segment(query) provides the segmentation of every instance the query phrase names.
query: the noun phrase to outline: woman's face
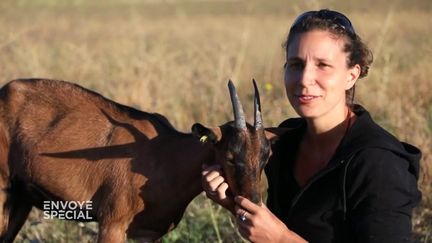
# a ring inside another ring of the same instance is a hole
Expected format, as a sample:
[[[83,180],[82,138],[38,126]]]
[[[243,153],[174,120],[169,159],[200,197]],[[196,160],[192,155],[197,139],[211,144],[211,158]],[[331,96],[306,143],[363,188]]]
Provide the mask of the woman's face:
[[[292,39],[287,48],[287,60],[285,70],[285,85],[288,98],[292,106],[300,116],[307,118],[318,118],[327,114],[331,115],[340,110],[344,111],[346,105],[345,92],[353,86],[359,75],[360,71],[359,64],[351,68],[347,68],[347,53],[343,52],[344,44],[344,39],[335,36],[327,31],[319,30],[314,30],[307,32],[298,34]]]

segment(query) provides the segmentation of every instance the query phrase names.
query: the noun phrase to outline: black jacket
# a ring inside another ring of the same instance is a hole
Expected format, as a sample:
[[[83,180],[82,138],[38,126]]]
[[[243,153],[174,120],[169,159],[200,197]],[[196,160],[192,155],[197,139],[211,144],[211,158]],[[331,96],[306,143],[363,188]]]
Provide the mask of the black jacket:
[[[295,232],[310,242],[383,242],[411,242],[411,220],[412,210],[422,198],[417,186],[421,154],[420,150],[411,145],[401,142],[374,122],[366,110],[357,105],[353,110],[357,116],[356,121],[347,133],[326,168],[315,174],[303,188],[299,187],[294,178],[292,169],[300,140],[306,128],[306,123],[304,119],[298,118],[289,119],[283,122],[280,127],[294,128],[280,137],[278,141],[273,145],[273,154],[265,169],[269,185],[267,203],[270,210],[287,225],[289,229]]]

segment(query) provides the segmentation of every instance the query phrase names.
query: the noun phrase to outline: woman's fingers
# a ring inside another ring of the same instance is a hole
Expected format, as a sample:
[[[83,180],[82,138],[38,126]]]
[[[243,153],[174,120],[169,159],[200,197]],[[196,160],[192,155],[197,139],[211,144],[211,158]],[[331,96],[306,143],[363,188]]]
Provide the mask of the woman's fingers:
[[[209,181],[208,182],[208,188],[210,192],[214,192],[218,191],[218,189],[225,180],[224,179],[222,176],[219,175],[214,177]]]
[[[223,182],[219,183],[217,187],[212,191],[211,190],[211,194],[216,195],[217,195],[217,197],[221,199],[225,199],[226,197],[226,193],[228,188],[228,184],[226,182],[222,181]]]
[[[212,198],[216,199],[215,197],[216,195],[219,200],[226,198],[226,191],[228,187],[227,183],[225,183],[225,180],[222,174],[222,172],[219,165],[214,165],[212,166],[203,166],[202,177],[202,186],[207,195],[212,197]]]
[[[235,214],[237,223],[239,226],[244,228],[251,225],[252,221],[252,219],[254,215],[250,212],[241,207],[237,204],[235,206]]]
[[[225,182],[225,178],[223,177],[223,173],[220,165],[213,165],[211,166],[203,165],[202,172],[202,186],[208,198],[212,199],[215,202],[219,204],[223,207],[227,209],[234,214],[234,202],[232,198],[227,195],[227,192],[229,187],[227,183]]]
[[[254,203],[248,199],[244,197],[240,196],[236,196],[234,199],[238,206],[251,213],[254,214],[260,209],[260,206]]]
[[[223,176],[222,178],[222,173],[219,166],[203,166],[202,175],[202,185],[204,190],[208,193],[215,192],[218,187],[224,180]]]
[[[221,168],[220,165],[214,165],[208,166],[210,165],[203,164],[202,167],[202,174],[203,178],[205,176],[210,176],[210,174],[215,174],[211,172],[218,172],[219,174],[223,173],[221,172]]]

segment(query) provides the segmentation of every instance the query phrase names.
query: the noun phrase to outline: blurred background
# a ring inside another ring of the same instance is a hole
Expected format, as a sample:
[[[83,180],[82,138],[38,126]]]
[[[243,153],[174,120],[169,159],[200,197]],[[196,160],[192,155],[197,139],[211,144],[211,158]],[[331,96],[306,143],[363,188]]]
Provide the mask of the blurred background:
[[[137,0],[108,0],[102,1],[68,0],[1,0],[0,8],[0,85],[17,78],[38,77],[67,80],[84,86],[120,103],[150,112],[157,112],[166,116],[179,131],[188,132],[194,121],[209,125],[218,125],[233,118],[226,83],[231,78],[236,85],[249,118],[253,115],[253,94],[252,77],[257,80],[261,93],[264,121],[266,126],[276,126],[284,119],[295,116],[286,99],[283,86],[284,42],[291,23],[298,14],[306,10],[328,8],[341,11],[350,17],[356,30],[373,51],[375,60],[368,77],[358,82],[356,100],[368,109],[376,121],[401,139],[417,145],[423,152],[420,186],[423,193],[422,203],[415,211],[413,225],[418,242],[432,242],[432,149],[432,2],[428,0],[365,0],[361,1],[311,0]],[[200,195],[189,206],[180,225],[173,231],[164,237],[163,242],[243,242],[229,214]],[[15,242],[94,242],[97,234],[97,225],[55,220],[43,220],[41,212],[34,210]]]

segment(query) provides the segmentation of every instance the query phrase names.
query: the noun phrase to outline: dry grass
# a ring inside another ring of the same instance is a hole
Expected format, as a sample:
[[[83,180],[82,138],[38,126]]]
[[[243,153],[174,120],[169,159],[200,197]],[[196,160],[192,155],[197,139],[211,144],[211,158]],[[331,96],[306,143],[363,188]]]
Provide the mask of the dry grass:
[[[428,0],[402,1],[346,1],[340,4],[330,0],[320,1],[254,1],[176,0],[166,1],[108,0],[103,5],[87,1],[21,0],[0,2],[0,84],[15,78],[30,77],[54,78],[74,81],[117,101],[140,109],[165,114],[180,131],[189,131],[191,124],[197,121],[214,126],[232,118],[226,85],[229,77],[236,82],[249,115],[252,111],[251,102],[252,88],[250,80],[255,77],[261,86],[265,123],[269,126],[274,125],[293,114],[286,100],[282,84],[283,42],[289,26],[295,15],[305,9],[327,7],[341,10],[351,16],[357,30],[374,51],[375,62],[369,77],[359,82],[358,101],[367,107],[377,121],[402,139],[418,145],[423,150],[421,187],[423,192],[423,200],[414,221],[419,241],[430,242],[432,229],[432,198],[431,194],[432,168],[432,88],[430,64],[432,60],[431,5]],[[165,238],[165,242],[200,242],[204,240],[230,242],[241,241],[227,215],[200,196],[190,206],[180,227]],[[33,212],[32,219],[28,221],[17,242],[28,242],[32,239],[50,242],[79,241],[93,241],[95,225],[78,225],[73,223],[39,221],[38,212]]]

